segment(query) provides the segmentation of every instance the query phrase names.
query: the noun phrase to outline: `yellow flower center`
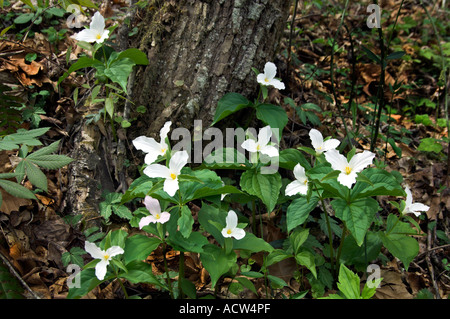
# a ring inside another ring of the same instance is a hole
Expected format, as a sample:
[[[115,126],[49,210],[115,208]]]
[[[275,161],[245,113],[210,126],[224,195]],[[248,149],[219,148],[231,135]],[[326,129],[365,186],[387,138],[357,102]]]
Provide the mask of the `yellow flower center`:
[[[256,147],[257,151],[260,151],[261,147],[258,143]]]
[[[308,180],[305,179],[304,184],[305,185],[307,185],[308,181]]]
[[[269,82],[269,79],[267,77],[263,80],[266,82]]]
[[[164,148],[163,149],[162,147],[161,152],[163,155],[166,151],[166,149]]]
[[[160,214],[156,214],[155,219],[160,219]]]
[[[229,230],[228,228],[227,233],[229,236],[232,232],[232,230],[230,229]]]
[[[108,260],[110,256],[107,254],[106,254],[103,256],[104,260]]]
[[[345,172],[348,176],[351,172],[352,170],[348,165],[345,169]]]
[[[170,176],[173,180],[175,180],[177,176],[175,175],[177,174],[171,173]]]
[[[97,40],[101,39],[101,34],[97,34],[96,37],[96,39],[99,39]]]

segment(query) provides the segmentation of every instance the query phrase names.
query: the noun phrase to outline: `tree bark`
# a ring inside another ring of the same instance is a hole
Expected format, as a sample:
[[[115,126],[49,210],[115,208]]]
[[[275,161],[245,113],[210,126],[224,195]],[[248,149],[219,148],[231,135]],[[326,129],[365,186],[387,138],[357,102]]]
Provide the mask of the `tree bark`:
[[[137,124],[127,129],[127,137],[122,133],[116,144],[101,125],[78,123],[72,132],[73,150],[71,155],[75,160],[70,166],[69,185],[64,209],[71,214],[84,214],[86,219],[98,221],[98,206],[103,191],[126,190],[126,170],[123,166],[127,150],[134,151],[130,141],[139,135],[156,136],[166,121],[171,120],[174,127],[183,127],[192,131],[194,120],[201,119],[204,129],[211,123],[217,102],[227,92],[237,92],[249,97],[254,96],[257,88],[256,76],[251,67],[262,70],[265,63],[273,59],[289,13],[290,0],[172,0],[168,1],[152,0],[146,8],[144,19],[137,42],[130,45],[147,53],[150,63],[145,67],[137,67],[129,80],[129,98],[134,104],[126,102],[123,111],[124,117],[137,118]],[[144,115],[132,111],[142,104],[148,108]],[[119,30],[118,47],[124,49],[122,36],[128,32]]]
[[[150,61],[149,65],[138,71],[132,92],[132,98],[137,105],[147,106],[147,115],[137,127],[137,134],[151,136],[155,135],[167,120],[171,119],[175,127],[183,127],[191,130],[195,119],[202,120],[204,128],[212,122],[217,102],[226,92],[237,92],[249,97],[254,95],[257,87],[256,76],[252,70],[252,66],[262,71],[265,63],[273,59],[287,20],[290,4],[290,0],[228,0],[216,1],[182,0],[180,1],[161,1],[160,6],[148,11],[145,19],[147,27],[141,31],[138,48],[147,52]]]

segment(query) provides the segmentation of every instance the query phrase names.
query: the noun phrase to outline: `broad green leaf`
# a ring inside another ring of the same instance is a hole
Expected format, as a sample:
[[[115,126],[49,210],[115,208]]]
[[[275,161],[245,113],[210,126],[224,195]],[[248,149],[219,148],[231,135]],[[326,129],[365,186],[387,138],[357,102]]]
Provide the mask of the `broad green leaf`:
[[[73,72],[83,68],[91,67],[98,64],[101,64],[101,62],[95,59],[87,57],[81,57],[74,63],[70,66],[67,72],[66,72],[59,78],[57,83],[58,85]]]
[[[309,163],[306,159],[304,155],[298,150],[290,148],[289,149],[281,150],[279,154],[279,166],[286,169],[293,170],[296,165],[299,164],[305,168],[305,170],[309,170],[311,167]]]
[[[343,264],[340,265],[339,275],[338,279],[339,281],[337,285],[340,291],[347,299],[360,299],[361,296],[360,291],[360,280],[357,274],[354,273],[350,270]]]
[[[362,245],[366,233],[373,221],[375,215],[379,208],[378,202],[372,198],[366,197],[352,202],[349,204],[344,200],[340,198],[332,201],[331,204],[335,212],[335,216],[346,223],[348,229],[355,239],[358,246]]]
[[[130,48],[124,51],[123,51],[118,55],[117,59],[128,58],[138,65],[147,65],[149,62],[146,54],[138,49],[134,48]]]
[[[214,288],[216,284],[220,277],[226,273],[236,264],[237,258],[236,254],[232,250],[232,252],[226,255],[225,250],[217,246],[209,244],[204,247],[204,252],[200,254],[200,258],[203,265],[210,275],[211,279],[211,288]]]
[[[287,209],[286,215],[287,221],[287,231],[289,232],[298,226],[303,224],[306,220],[313,209],[317,206],[319,199],[317,196],[312,196],[308,202],[306,197],[302,196],[293,200]]]
[[[395,52],[394,52],[390,54],[386,57],[386,60],[392,60],[401,58],[402,56],[406,54],[406,52],[404,51],[397,51]]]
[[[224,243],[224,239],[221,233],[221,229],[225,227],[225,223],[227,212],[215,206],[207,204],[203,202],[200,210],[198,213],[198,221],[202,227],[207,232],[213,236],[222,247]],[[217,222],[221,225],[220,229],[209,221]]]
[[[39,158],[39,156],[52,154],[58,150],[59,142],[59,140],[45,147],[40,148],[40,149],[35,151],[29,155],[28,155],[27,159]]]
[[[176,231],[176,232],[170,234],[167,240],[170,246],[177,250],[184,252],[188,252],[199,253],[203,252],[203,247],[209,243],[207,238],[199,232],[191,232],[189,237],[185,238],[180,232]]]
[[[250,233],[246,233],[245,237],[239,240],[235,239],[233,239],[233,249],[240,250],[246,250],[252,253],[254,253],[262,251],[270,252],[274,249],[271,245],[261,238],[256,237],[254,234]]]
[[[382,195],[395,196],[404,196],[404,191],[400,183],[399,183],[394,175],[385,170],[376,168],[368,168],[363,171],[364,176],[372,183],[372,185],[360,180],[354,185],[351,191],[351,199],[354,200],[366,197],[378,196]]]
[[[249,169],[252,165],[247,159],[244,154],[239,152],[234,148],[221,148],[216,150],[215,150],[206,156],[204,160],[203,165],[208,168],[215,169]]]
[[[124,92],[127,92],[127,86],[128,78],[132,71],[133,67],[135,64],[130,58],[124,58],[119,60],[114,61],[109,67],[104,70],[104,74],[112,81],[120,85]]]
[[[258,294],[256,289],[254,285],[248,278],[242,277],[235,277],[235,278],[240,284],[253,292],[253,293]]]
[[[78,299],[84,296],[101,283],[103,282],[98,279],[95,274],[95,269],[91,268],[87,268],[89,269],[84,269],[79,273],[80,277],[80,287],[78,288],[74,287],[69,289],[69,291],[67,295],[67,299]]]
[[[289,235],[289,239],[293,249],[294,255],[296,255],[299,251],[303,243],[307,240],[309,233],[309,229],[301,229],[293,232]]]
[[[418,235],[418,231],[416,229],[412,228],[410,224],[400,221],[396,215],[392,214],[390,214],[387,219],[386,222],[386,234],[395,234],[414,235]]]
[[[412,237],[407,235],[399,234],[391,234],[379,233],[384,246],[388,249],[391,254],[402,261],[404,265],[407,271],[412,260],[416,257],[419,252],[419,245],[417,241]]]
[[[249,170],[244,172],[241,176],[240,183],[241,189],[249,194],[256,196],[266,205],[268,212],[271,212],[274,208],[277,202],[282,184],[281,177],[279,173],[271,174],[262,174],[261,172],[254,170]]]
[[[134,260],[127,264],[126,263],[127,272],[119,274],[119,278],[124,278],[132,283],[137,284],[142,284],[144,283],[154,285],[162,288],[167,289],[165,283],[161,283],[156,277],[153,273],[151,264],[136,260]]]
[[[308,268],[314,276],[317,279],[317,275],[315,263],[315,259],[314,255],[310,252],[306,250],[302,250],[295,255],[295,260],[296,258],[297,263]]]
[[[134,260],[144,260],[160,245],[161,241],[159,238],[153,237],[148,237],[143,235],[137,234],[126,239],[125,244],[124,253],[123,257],[126,264]]]
[[[215,113],[214,119],[211,125],[212,126],[224,118],[238,111],[251,105],[250,101],[240,94],[232,92],[233,93],[228,93],[223,96],[218,102],[217,107]]]
[[[186,238],[189,237],[192,231],[192,226],[194,223],[194,219],[193,219],[191,211],[188,206],[184,205],[181,208],[181,215],[179,219],[178,220],[178,224],[180,233]]]
[[[111,117],[109,118],[114,118],[114,102],[112,98],[111,97],[107,97],[106,99],[105,97],[105,107],[106,113]]]
[[[280,134],[288,122],[288,117],[285,110],[280,106],[275,105],[271,104],[262,104],[257,106],[256,117],[264,123],[269,126],[273,129],[279,129]]]
[[[343,243],[339,262],[346,265],[354,265],[355,268],[360,271],[364,271],[367,267],[366,261],[375,260],[378,256],[381,250],[382,246],[382,242],[379,236],[375,233],[371,231],[368,231],[363,245],[359,246],[353,236],[346,236]]]

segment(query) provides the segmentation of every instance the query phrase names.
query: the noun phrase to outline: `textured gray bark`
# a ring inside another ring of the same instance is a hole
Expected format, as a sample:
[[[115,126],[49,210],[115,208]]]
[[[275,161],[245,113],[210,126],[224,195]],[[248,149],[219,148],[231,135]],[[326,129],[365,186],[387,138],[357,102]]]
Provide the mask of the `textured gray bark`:
[[[132,96],[137,105],[146,105],[149,111],[138,134],[155,135],[169,118],[176,124],[172,127],[181,127],[192,129],[194,119],[202,119],[204,128],[211,123],[218,100],[227,92],[238,92],[246,96],[252,96],[257,88],[256,77],[251,67],[255,67],[262,71],[265,62],[272,60],[287,20],[291,0],[257,0],[195,1],[184,0],[180,1],[166,1],[162,7],[147,14],[146,21],[150,21],[147,28],[142,31],[139,48],[148,52],[150,64],[137,73]],[[162,17],[167,20],[155,22]]]
[[[290,0],[202,0],[171,0],[167,1],[151,1],[138,37],[138,42],[131,45],[147,53],[150,62],[148,66],[136,68],[136,73],[129,78],[129,98],[134,101],[134,106],[143,105],[149,110],[144,116],[131,113],[130,117],[138,117],[137,124],[127,130],[129,138],[119,136],[119,143],[114,143],[102,127],[94,124],[87,125],[78,122],[71,134],[74,147],[70,157],[77,159],[70,165],[69,186],[65,202],[65,210],[71,214],[83,214],[86,220],[98,221],[98,205],[101,200],[102,191],[126,190],[126,178],[123,164],[126,154],[126,147],[132,147],[131,140],[140,135],[155,136],[167,120],[173,121],[172,128],[183,127],[191,130],[195,119],[203,119],[203,129],[211,123],[218,99],[228,92],[238,92],[248,97],[252,96],[257,90],[256,76],[252,70],[253,66],[262,71],[265,63],[273,59],[288,16]],[[123,113],[126,118],[133,107],[127,102]],[[119,40],[127,33],[119,31]],[[123,49],[123,41],[117,45]]]

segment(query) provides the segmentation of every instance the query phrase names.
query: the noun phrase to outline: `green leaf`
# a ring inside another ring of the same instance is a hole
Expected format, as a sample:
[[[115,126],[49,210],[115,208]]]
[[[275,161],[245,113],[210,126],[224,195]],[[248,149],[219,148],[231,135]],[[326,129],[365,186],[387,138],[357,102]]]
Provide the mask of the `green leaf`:
[[[33,153],[26,158],[35,164],[43,168],[48,169],[58,169],[63,167],[67,165],[73,161],[73,159],[64,155],[47,155],[33,156],[32,157]]]
[[[418,146],[417,150],[422,151],[429,152],[433,152],[438,154],[442,151],[443,147],[442,144],[435,139],[433,138],[423,138],[420,143],[419,148]]]
[[[124,51],[123,51],[118,55],[117,59],[128,58],[138,65],[148,65],[149,62],[146,54],[138,49],[134,48],[130,48]]]
[[[188,238],[190,235],[192,231],[192,226],[194,223],[194,219],[193,219],[191,211],[188,206],[184,205],[181,208],[181,215],[178,221],[179,230],[183,237]]]
[[[119,278],[124,278],[134,284],[149,284],[166,289],[167,289],[166,285],[158,280],[155,275],[153,275],[152,265],[138,260],[134,260],[126,264],[127,272],[119,274]]]
[[[361,47],[364,52],[366,53],[369,58],[378,64],[381,64],[381,58],[374,53],[368,48],[366,46],[362,45]]]
[[[254,234],[250,233],[246,233],[245,237],[239,240],[233,239],[233,249],[238,250],[246,250],[252,253],[254,253],[264,251],[269,252],[273,251],[273,247],[271,245],[261,238],[256,237]]]
[[[312,196],[308,202],[306,197],[302,196],[293,200],[287,209],[286,215],[287,231],[289,232],[298,226],[303,224],[306,220],[313,209],[317,206],[319,199],[317,196]]]
[[[290,148],[289,149],[281,150],[279,154],[279,166],[286,169],[293,170],[296,165],[299,164],[305,168],[305,170],[307,170],[311,168],[310,164],[309,163],[306,159],[305,157],[299,150]]]
[[[1,187],[7,192],[12,195],[16,197],[30,199],[36,199],[35,195],[30,190],[19,184],[11,181],[7,180],[0,179],[0,187]]]
[[[20,284],[16,277],[11,274],[7,267],[0,262],[0,299],[24,299],[23,293],[23,289]]]
[[[240,284],[253,292],[253,293],[258,294],[256,289],[254,285],[248,278],[242,277],[235,277],[235,278]]]
[[[386,59],[387,61],[390,60],[398,59],[402,57],[402,56],[406,54],[406,52],[404,51],[398,51],[394,52],[387,56]]]
[[[35,151],[32,153],[27,157],[28,159],[39,158],[39,156],[46,155],[48,155],[57,151],[58,149],[59,144],[59,140],[45,147],[40,148],[39,150]]]
[[[331,204],[335,212],[335,216],[346,223],[348,229],[355,239],[358,246],[361,246],[363,242],[365,234],[372,223],[375,215],[379,208],[378,202],[372,198],[368,197],[353,201],[349,204],[344,200],[340,198],[332,201]]]
[[[230,254],[226,254],[224,249],[211,244],[209,244],[204,247],[204,252],[200,254],[200,258],[203,265],[210,275],[211,279],[211,288],[214,288],[216,284],[220,277],[226,273],[236,264],[237,258],[236,254],[232,251]]]
[[[128,78],[132,71],[133,67],[135,64],[131,59],[127,58],[122,58],[124,59],[117,60],[111,63],[108,68],[104,69],[104,74],[112,81],[120,85],[124,92],[127,92],[127,86]]]
[[[269,104],[262,104],[257,106],[256,117],[267,125],[268,125],[273,129],[279,129],[281,134],[288,121],[288,117],[285,110],[280,106]]]
[[[391,254],[402,261],[404,265],[407,271],[412,260],[416,257],[419,252],[419,245],[417,241],[413,238],[407,235],[399,234],[390,234],[380,233],[381,238],[384,246],[388,249]]]
[[[36,166],[26,159],[23,160],[25,167],[26,175],[31,183],[32,184],[37,187],[47,192],[47,178],[45,174]]]
[[[360,294],[360,281],[359,277],[346,267],[345,265],[341,264],[339,272],[339,278],[338,276],[339,281],[337,284],[338,288],[343,294],[347,299],[360,299],[361,295]]]
[[[92,67],[92,66],[102,64],[101,61],[92,58],[86,57],[81,57],[75,63],[70,66],[67,72],[66,72],[59,78],[57,83],[58,85],[73,72],[83,68]]]
[[[240,94],[236,93],[226,93],[218,102],[217,107],[215,113],[214,119],[211,125],[212,126],[224,118],[238,111],[251,105],[250,101]]]
[[[95,274],[95,269],[91,268],[87,268],[89,269],[83,269],[80,273],[80,288],[75,288],[77,287],[70,288],[67,297],[67,299],[78,299],[84,296],[101,283],[104,282],[99,280],[98,279]]]
[[[261,174],[261,172],[254,170],[249,170],[244,172],[241,176],[240,183],[241,189],[249,194],[256,196],[266,205],[268,212],[271,212],[274,208],[277,202],[282,184],[281,177],[279,173],[271,174]]]
[[[295,256],[299,251],[300,249],[302,244],[306,241],[309,235],[309,229],[301,229],[293,232],[289,235],[289,239],[293,249]]]
[[[148,237],[143,235],[137,234],[126,239],[125,244],[124,253],[123,257],[126,264],[134,260],[144,260],[160,245],[161,241],[159,238],[153,237]]]
[[[109,118],[114,118],[114,103],[113,98],[109,97],[105,98],[105,107],[106,113],[111,117]]]
[[[317,274],[315,264],[315,259],[314,255],[310,252],[306,250],[303,250],[298,253],[295,256],[297,263],[308,268],[314,276],[316,278],[317,278]]]
[[[368,168],[363,171],[365,177],[373,184],[371,185],[363,181],[358,181],[353,187],[351,191],[351,199],[354,200],[366,197],[378,196],[382,195],[393,196],[404,196],[404,191],[401,185],[398,181],[394,175],[383,169],[373,168]]]
[[[17,24],[24,24],[29,22],[33,19],[34,15],[34,13],[23,13],[18,16],[18,17],[14,19],[14,23]]]
[[[208,154],[204,160],[203,165],[211,169],[247,169],[251,167],[251,163],[247,159],[243,153],[239,152],[234,148],[221,148],[216,150],[215,150]]]

